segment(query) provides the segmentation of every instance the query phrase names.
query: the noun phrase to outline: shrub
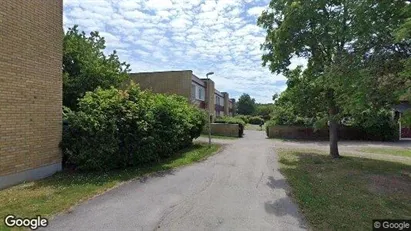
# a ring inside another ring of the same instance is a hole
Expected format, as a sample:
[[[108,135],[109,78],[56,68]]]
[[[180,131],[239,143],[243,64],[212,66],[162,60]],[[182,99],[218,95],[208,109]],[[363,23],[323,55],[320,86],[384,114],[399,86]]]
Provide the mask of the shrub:
[[[244,123],[245,124],[247,124],[249,121],[250,116],[246,115],[236,115],[234,118],[242,120]]]
[[[249,122],[250,124],[259,125],[264,123],[264,119],[260,118],[262,117],[254,116],[256,117],[251,117],[249,120]]]
[[[246,123],[241,119],[234,117],[222,117],[220,118],[216,118],[214,122],[217,123],[221,123],[236,124],[240,124],[244,126]]]
[[[68,124],[63,135],[62,148],[66,164],[73,165],[78,169],[97,170],[105,170],[119,168],[131,165],[135,166],[165,158],[169,156],[177,150],[190,145],[193,139],[198,137],[205,122],[201,111],[188,103],[184,98],[177,96],[167,96],[140,90],[137,85],[131,85],[127,90],[123,91],[112,88],[108,90],[97,89],[93,92],[89,92],[79,101],[78,110],[74,112],[65,107],[64,118]]]
[[[393,141],[398,140],[399,136],[398,125],[392,118],[391,111],[382,109],[380,110],[370,110],[363,112],[360,116],[356,116],[354,120],[353,126],[358,127],[364,130],[366,134],[366,139],[370,140]]]
[[[186,99],[180,96],[170,96],[159,94],[155,97],[155,99],[153,110],[155,124],[154,128],[155,132],[154,132],[157,145],[157,149],[162,157],[168,157],[176,151],[191,145],[193,139],[199,136],[205,124],[204,116],[202,112],[191,105],[187,103]]]

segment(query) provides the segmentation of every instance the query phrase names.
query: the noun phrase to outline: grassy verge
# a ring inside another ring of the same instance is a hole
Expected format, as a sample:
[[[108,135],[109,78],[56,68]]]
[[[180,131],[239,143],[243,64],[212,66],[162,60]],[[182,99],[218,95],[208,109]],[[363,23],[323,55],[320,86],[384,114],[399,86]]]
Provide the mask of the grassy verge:
[[[43,180],[22,184],[0,191],[0,230],[8,230],[3,221],[4,217],[8,214],[12,214],[21,217],[34,217],[38,215],[45,217],[49,217],[56,213],[66,210],[80,202],[88,199],[118,185],[123,182],[146,174],[175,168],[199,161],[217,152],[221,146],[213,144],[210,149],[204,144],[196,144],[191,147],[181,151],[171,158],[162,162],[140,168],[127,169],[102,173],[77,173],[61,172]]]
[[[280,168],[291,187],[291,194],[298,204],[309,224],[313,230],[372,230],[372,219],[411,219],[411,164],[389,162],[384,160],[367,159],[356,157],[344,157],[335,161],[321,151],[301,151],[284,149],[279,151]]]
[[[219,136],[221,135],[211,135],[211,138],[214,139],[223,139],[234,140],[239,138],[237,137],[221,136]],[[208,138],[208,135],[207,134],[203,134],[201,135],[200,136],[200,137],[207,138]]]
[[[372,147],[368,148],[362,148],[358,151],[370,153],[383,154],[400,156],[411,157],[411,151],[410,149],[392,148],[377,148]]]

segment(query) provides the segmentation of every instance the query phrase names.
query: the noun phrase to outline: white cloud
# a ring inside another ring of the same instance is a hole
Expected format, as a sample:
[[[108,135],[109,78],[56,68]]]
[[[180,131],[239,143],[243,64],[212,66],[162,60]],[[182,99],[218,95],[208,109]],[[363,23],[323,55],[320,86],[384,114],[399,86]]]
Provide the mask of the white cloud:
[[[191,26],[191,22],[189,20],[182,18],[177,18],[179,19],[174,19],[174,20],[170,22],[170,25],[175,28],[187,28],[190,24]]]
[[[151,9],[157,10],[161,10],[168,9],[172,8],[173,5],[171,1],[169,0],[149,0],[146,4],[147,7]]]
[[[249,9],[248,8],[247,13],[250,15],[254,16],[259,17],[266,8],[267,7],[254,7]]]
[[[79,24],[79,29],[88,32],[96,29],[106,39],[107,51],[117,50],[121,60],[130,63],[133,72],[190,69],[198,76],[203,76],[208,72],[213,70],[216,74],[211,78],[215,81],[217,89],[221,91],[234,92],[230,97],[237,97],[242,93],[248,93],[259,102],[270,102],[273,94],[285,89],[284,76],[271,74],[267,67],[262,67],[260,44],[265,40],[264,30],[256,25],[256,20],[270,0],[253,1],[249,0],[102,0],[64,0],[64,29]],[[305,59],[293,59],[291,66],[304,65]]]

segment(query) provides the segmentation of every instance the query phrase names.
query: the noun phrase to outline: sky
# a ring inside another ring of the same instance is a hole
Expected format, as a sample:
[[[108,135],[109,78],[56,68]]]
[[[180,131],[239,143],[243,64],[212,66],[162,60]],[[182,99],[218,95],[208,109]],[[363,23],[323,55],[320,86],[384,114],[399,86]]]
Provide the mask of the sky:
[[[132,72],[166,71],[173,70],[192,70],[195,75],[201,78],[205,78],[205,74],[212,71],[216,74],[209,77],[215,82],[216,89],[222,92],[228,92],[231,98],[238,98],[242,93],[247,93],[259,103],[272,103],[272,94],[286,90],[286,79],[281,75],[272,74],[267,67],[262,66],[260,45],[265,39],[265,31],[256,25],[257,19],[263,10],[267,7],[270,0],[123,0],[64,0],[63,24],[65,29],[77,24],[79,28],[87,33],[91,31],[99,31],[106,41],[107,53],[117,50],[121,61],[125,61],[131,65]],[[291,66],[304,65],[304,61],[300,59],[293,59]]]

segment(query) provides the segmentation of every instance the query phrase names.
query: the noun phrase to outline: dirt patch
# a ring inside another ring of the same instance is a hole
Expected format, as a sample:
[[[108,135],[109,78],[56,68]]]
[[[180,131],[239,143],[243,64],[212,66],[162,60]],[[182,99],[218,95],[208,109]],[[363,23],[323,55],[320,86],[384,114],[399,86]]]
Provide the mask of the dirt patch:
[[[410,195],[411,193],[411,178],[406,175],[398,176],[388,175],[371,175],[367,177],[368,179],[368,190],[374,193],[379,194],[401,194]]]

